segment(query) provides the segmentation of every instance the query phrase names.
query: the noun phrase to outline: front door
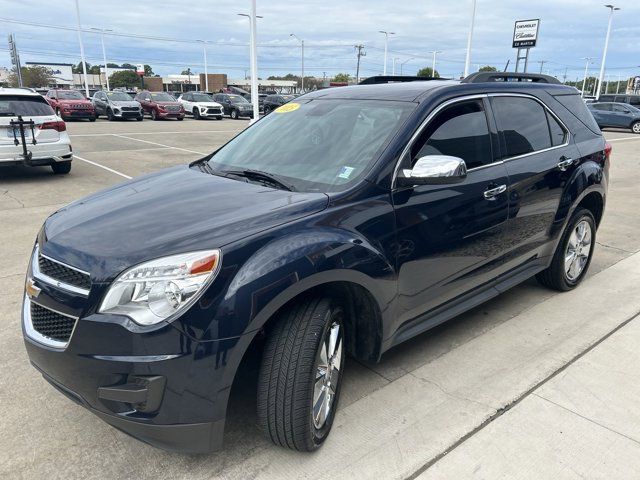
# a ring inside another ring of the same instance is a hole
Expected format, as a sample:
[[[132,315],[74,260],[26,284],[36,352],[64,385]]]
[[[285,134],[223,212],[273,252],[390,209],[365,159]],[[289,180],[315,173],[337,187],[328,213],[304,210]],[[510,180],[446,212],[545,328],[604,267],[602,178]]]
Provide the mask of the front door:
[[[487,111],[487,98],[473,98],[453,102],[440,110],[423,130],[402,161],[401,168],[411,168],[418,158],[430,155],[446,155],[463,158],[468,168],[467,178],[462,182],[448,185],[429,185],[395,188],[392,195],[396,213],[398,288],[398,311],[396,329],[413,324],[419,316],[489,281],[495,269],[503,263],[505,230],[508,213],[508,178],[504,164],[496,160],[498,156],[495,126]]]

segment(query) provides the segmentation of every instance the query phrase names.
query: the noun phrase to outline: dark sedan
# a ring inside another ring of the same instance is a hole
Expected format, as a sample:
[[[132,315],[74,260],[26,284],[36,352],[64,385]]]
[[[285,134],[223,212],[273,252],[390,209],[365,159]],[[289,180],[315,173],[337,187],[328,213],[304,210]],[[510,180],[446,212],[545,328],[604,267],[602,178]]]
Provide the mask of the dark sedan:
[[[587,105],[594,117],[600,128],[619,128],[630,129],[633,133],[640,134],[640,109],[626,103],[604,102],[592,103]]]

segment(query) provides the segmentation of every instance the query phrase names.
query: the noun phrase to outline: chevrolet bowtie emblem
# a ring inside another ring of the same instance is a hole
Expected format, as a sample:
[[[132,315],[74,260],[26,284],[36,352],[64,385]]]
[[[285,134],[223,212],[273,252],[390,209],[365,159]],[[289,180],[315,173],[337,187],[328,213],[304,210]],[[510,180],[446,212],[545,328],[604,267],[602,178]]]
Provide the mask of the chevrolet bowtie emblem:
[[[37,287],[34,283],[33,279],[29,278],[27,278],[25,286],[25,291],[29,298],[37,298],[41,291],[41,289]]]

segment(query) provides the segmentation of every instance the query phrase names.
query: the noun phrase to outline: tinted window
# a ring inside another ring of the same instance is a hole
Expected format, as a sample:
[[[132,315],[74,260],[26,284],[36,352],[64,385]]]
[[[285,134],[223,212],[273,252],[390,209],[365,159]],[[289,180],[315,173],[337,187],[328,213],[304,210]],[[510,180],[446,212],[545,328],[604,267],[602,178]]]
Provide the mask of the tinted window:
[[[190,95],[189,101],[202,102],[212,102],[213,100],[209,95],[201,93],[195,93]]]
[[[507,158],[545,149],[551,147],[551,142],[545,108],[535,100],[519,97],[494,97],[492,102],[499,127],[503,133]]]
[[[83,94],[77,91],[59,91],[58,94],[58,98],[63,99],[80,100],[85,98]]]
[[[547,112],[547,116],[549,124],[549,128],[551,136],[552,144],[554,146],[563,145],[561,144],[565,143],[566,134],[565,130],[553,116]]]
[[[153,100],[153,101],[160,102],[171,102],[176,101],[174,97],[167,93],[161,92],[157,93],[153,93],[149,94],[146,95],[150,95]]]
[[[0,97],[0,117],[15,116],[19,115],[24,116],[47,116],[54,115],[53,110],[43,97],[39,96],[29,96],[7,95]]]
[[[482,100],[474,100],[459,103],[446,108],[431,121],[412,148],[412,165],[418,158],[428,155],[447,155],[462,158],[469,169],[492,163],[493,159],[490,136]]]
[[[586,106],[579,93],[568,95],[557,95],[553,97],[574,116],[593,132],[600,134],[601,132],[593,116]]]
[[[599,104],[592,104],[592,108],[597,110],[604,111],[609,111],[611,110],[611,106],[610,104],[606,104],[603,103]]]
[[[115,101],[131,101],[132,99],[129,95],[123,92],[109,92],[107,95],[110,100]],[[106,94],[101,94],[104,96]]]
[[[631,111],[631,110],[629,105],[617,105],[613,104],[612,107],[613,111],[623,113],[627,113]]]

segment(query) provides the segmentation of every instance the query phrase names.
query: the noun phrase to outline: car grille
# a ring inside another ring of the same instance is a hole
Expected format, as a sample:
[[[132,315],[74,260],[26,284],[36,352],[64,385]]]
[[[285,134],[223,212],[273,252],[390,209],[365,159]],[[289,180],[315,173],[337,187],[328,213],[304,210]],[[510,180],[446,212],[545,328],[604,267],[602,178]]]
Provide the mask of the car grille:
[[[122,111],[133,112],[137,112],[139,111],[138,107],[130,107],[124,106],[126,107],[122,107]]]
[[[220,114],[222,113],[220,108],[218,108],[212,107],[214,108],[208,108],[207,111],[208,114]]]
[[[171,105],[169,105],[165,107],[166,111],[171,112],[179,112],[181,107],[179,106]]]
[[[91,281],[89,275],[77,270],[59,263],[41,255],[38,255],[38,263],[41,273],[50,277],[63,283],[69,284],[82,289],[89,290],[91,286]]]
[[[77,319],[63,315],[32,302],[30,306],[31,322],[35,331],[46,337],[63,342],[67,342],[71,336]]]
[[[92,108],[92,106],[87,104],[73,104],[69,107],[76,109],[88,109]]]

